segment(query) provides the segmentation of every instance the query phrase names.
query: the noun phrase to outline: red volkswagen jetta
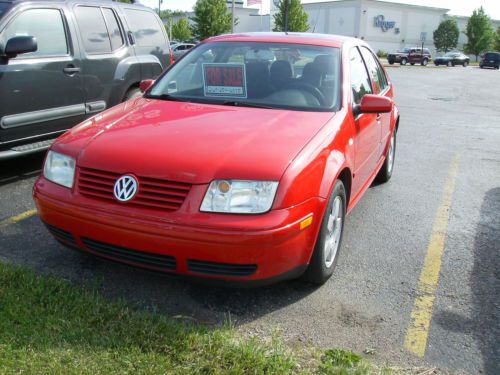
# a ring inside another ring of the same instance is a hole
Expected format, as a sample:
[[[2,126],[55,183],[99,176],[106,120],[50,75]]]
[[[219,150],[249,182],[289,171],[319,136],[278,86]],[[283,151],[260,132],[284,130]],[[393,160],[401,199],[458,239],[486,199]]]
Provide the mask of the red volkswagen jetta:
[[[266,283],[302,275],[311,282],[323,283],[330,277],[337,262],[345,218],[375,178],[385,182],[390,179],[393,168],[399,114],[392,101],[393,88],[389,78],[371,49],[363,41],[330,35],[258,33],[220,36],[204,41],[167,70],[156,82],[143,82],[144,96],[121,104],[91,118],[64,134],[53,144],[46,158],[43,174],[34,185],[34,196],[41,218],[55,238],[65,245],[106,258],[154,270],[233,282]]]

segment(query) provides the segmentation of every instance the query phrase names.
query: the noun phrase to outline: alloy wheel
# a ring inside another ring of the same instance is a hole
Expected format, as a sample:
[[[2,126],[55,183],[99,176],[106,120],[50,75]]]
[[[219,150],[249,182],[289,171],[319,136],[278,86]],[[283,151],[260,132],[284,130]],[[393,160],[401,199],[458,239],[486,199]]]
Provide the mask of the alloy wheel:
[[[341,197],[337,196],[334,200],[331,210],[328,217],[327,230],[327,234],[324,246],[324,260],[326,268],[330,268],[334,262],[339,247],[342,230],[343,211],[343,202]]]

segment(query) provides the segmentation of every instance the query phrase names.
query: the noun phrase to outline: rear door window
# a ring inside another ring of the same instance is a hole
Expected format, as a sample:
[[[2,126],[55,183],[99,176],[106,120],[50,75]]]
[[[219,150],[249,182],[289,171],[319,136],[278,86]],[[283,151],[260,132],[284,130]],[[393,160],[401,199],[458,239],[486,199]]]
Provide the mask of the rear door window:
[[[127,21],[130,26],[130,30],[133,32],[137,46],[152,47],[160,46],[166,43],[162,28],[165,27],[160,24],[155,14],[145,10],[125,9],[124,11],[127,17]]]
[[[23,12],[10,22],[0,37],[5,45],[9,39],[18,36],[32,36],[36,38],[38,47],[36,52],[22,54],[19,58],[34,57],[62,56],[68,54],[68,46],[65,28],[61,12],[57,9],[52,9],[46,8],[44,9],[30,9]]]
[[[91,54],[109,53],[112,51],[111,44],[103,14],[102,13],[100,8],[96,7],[78,6],[75,11],[77,22],[80,29],[85,51]]]
[[[117,19],[112,9],[108,8],[102,8],[103,15],[104,15],[107,26],[112,48],[113,51],[119,48],[123,45],[123,39]]]

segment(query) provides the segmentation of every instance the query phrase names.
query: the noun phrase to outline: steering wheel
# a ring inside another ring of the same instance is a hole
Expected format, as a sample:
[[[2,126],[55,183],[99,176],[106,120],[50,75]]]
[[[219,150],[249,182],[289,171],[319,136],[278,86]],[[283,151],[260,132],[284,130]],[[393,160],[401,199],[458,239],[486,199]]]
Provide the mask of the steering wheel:
[[[321,106],[326,106],[326,99],[323,93],[316,87],[308,83],[297,81],[288,84],[283,88],[286,89],[295,89],[302,90],[306,91],[314,96],[318,101]]]

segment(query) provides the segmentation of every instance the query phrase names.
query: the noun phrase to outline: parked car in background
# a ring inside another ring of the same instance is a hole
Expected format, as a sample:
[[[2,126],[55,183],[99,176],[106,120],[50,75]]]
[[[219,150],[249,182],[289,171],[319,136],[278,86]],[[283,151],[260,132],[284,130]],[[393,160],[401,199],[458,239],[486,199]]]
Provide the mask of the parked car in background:
[[[488,52],[486,53],[485,53],[480,62],[480,68],[490,67],[491,68],[499,69],[500,67],[500,52]]]
[[[444,55],[439,57],[434,58],[434,63],[436,66],[443,65],[450,67],[457,65],[461,65],[466,68],[469,64],[470,60],[468,56],[460,52],[449,52]]]
[[[173,59],[176,60],[191,49],[191,48],[195,46],[195,44],[191,43],[178,43],[176,44],[171,44],[171,47],[173,55]]]
[[[392,178],[400,113],[393,102],[393,85],[376,56],[367,44],[359,39],[328,35],[285,33],[247,33],[213,37],[199,44],[154,82],[144,82],[145,95],[114,107],[70,130],[53,144],[46,159],[43,175],[36,181],[33,193],[40,216],[56,239],[67,246],[108,259],[167,273],[215,279],[220,282],[260,284],[303,276],[310,282],[322,284],[332,275],[338,259],[346,217],[374,181],[385,182]]]
[[[139,84],[141,80],[158,77],[170,61],[170,55],[168,38],[162,23],[154,11],[143,6],[100,0],[84,3],[80,1],[46,1],[0,0],[0,160],[44,149],[60,134],[86,118],[128,99],[140,95]]]
[[[420,64],[426,66],[432,58],[431,54],[428,48],[423,48],[423,53],[421,47],[412,47],[410,48],[405,48],[395,53],[388,54],[387,58],[389,63],[390,64],[399,63],[402,65],[406,65],[408,62],[412,65],[416,64]]]

